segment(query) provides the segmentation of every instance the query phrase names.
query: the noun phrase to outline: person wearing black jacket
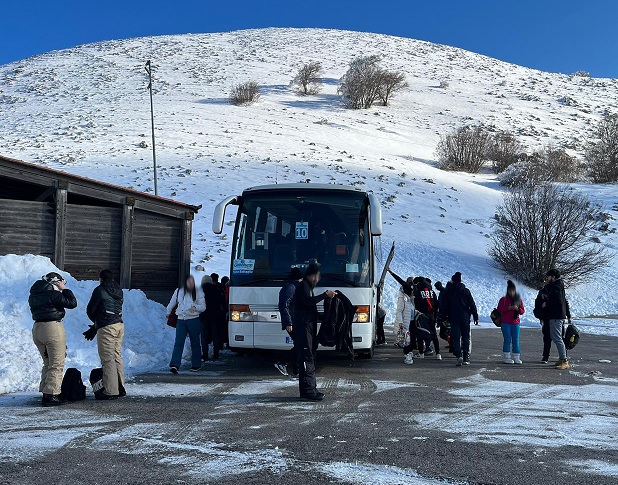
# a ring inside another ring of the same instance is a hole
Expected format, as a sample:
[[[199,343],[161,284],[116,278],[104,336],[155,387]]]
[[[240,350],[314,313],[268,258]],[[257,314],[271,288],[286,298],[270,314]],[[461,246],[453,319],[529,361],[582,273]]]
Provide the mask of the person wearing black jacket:
[[[88,318],[93,322],[89,330],[83,333],[86,339],[91,340],[97,337],[97,347],[103,370],[103,389],[95,393],[95,398],[101,400],[115,399],[126,395],[125,384],[124,365],[122,355],[122,343],[124,335],[124,325],[122,316],[123,296],[123,291],[114,279],[111,270],[107,269],[99,273],[100,284],[94,290],[86,309]]]
[[[201,282],[206,304],[206,310],[200,314],[200,319],[202,326],[201,340],[202,344],[202,361],[209,361],[209,344],[213,342],[213,360],[218,360],[220,351],[223,347],[226,315],[226,302],[224,289],[218,284],[218,275],[214,273],[209,276],[204,276]],[[213,276],[217,279],[216,284]]]
[[[292,376],[298,376],[298,366],[296,356],[296,349],[293,340],[293,328],[292,305],[293,298],[297,287],[303,279],[302,273],[299,268],[295,267],[291,271],[288,281],[285,282],[279,293],[278,308],[280,315],[282,330],[287,332],[288,336],[292,339],[293,346],[290,352],[292,361]],[[278,362],[274,365],[280,373],[284,375],[289,375],[286,364]]]
[[[555,367],[560,370],[567,370],[571,367],[568,361],[566,348],[563,339],[563,330],[566,318],[571,324],[571,318],[569,306],[566,297],[564,283],[558,269],[550,269],[546,275],[546,294],[542,305],[544,317],[549,321],[549,330],[551,338],[557,348],[559,355],[559,359]]]
[[[43,393],[42,403],[44,407],[61,405],[68,402],[61,394],[61,390],[66,352],[66,332],[62,321],[65,316],[65,309],[73,309],[77,307],[77,301],[72,291],[66,287],[66,282],[58,273],[52,272],[35,282],[31,288],[28,302],[34,322],[32,333],[33,340],[43,360],[43,365],[39,387],[39,392]]]
[[[543,342],[543,351],[541,363],[547,364],[549,362],[552,340],[550,333],[550,328],[549,321],[546,317],[546,312],[542,305],[547,298],[548,294],[547,286],[544,286],[538,293],[535,301],[534,314],[540,321],[542,326]],[[567,307],[566,308],[567,312],[566,315],[570,322],[571,318],[570,310],[568,300],[566,300]]]
[[[301,399],[320,401],[325,397],[323,393],[316,391],[315,365],[317,346],[317,329],[318,315],[317,304],[327,298],[335,297],[335,292],[328,290],[318,295],[314,295],[314,290],[320,279],[320,266],[316,263],[311,263],[308,267],[304,277],[297,287],[293,299],[293,332],[294,340],[297,351],[297,359],[299,370],[299,389]]]
[[[476,305],[470,291],[462,282],[462,276],[460,272],[456,272],[453,276],[443,292],[445,295],[440,308],[440,314],[450,322],[451,330],[451,343],[453,347],[453,352],[457,360],[457,366],[470,365],[470,318],[472,317],[475,325],[478,325],[478,314]]]
[[[414,289],[414,305],[417,312],[416,320],[423,323],[417,329],[419,351],[422,351],[426,342],[433,342],[436,360],[442,360],[440,352],[440,345],[436,325],[439,303],[435,293],[432,288],[431,281],[424,277],[417,277]]]

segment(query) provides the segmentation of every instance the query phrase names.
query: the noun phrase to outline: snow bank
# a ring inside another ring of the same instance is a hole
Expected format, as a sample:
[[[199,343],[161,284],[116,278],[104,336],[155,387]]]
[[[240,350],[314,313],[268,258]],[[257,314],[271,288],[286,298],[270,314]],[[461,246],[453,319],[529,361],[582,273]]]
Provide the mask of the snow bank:
[[[56,271],[63,275],[78,301],[78,308],[67,311],[65,322],[67,337],[67,357],[66,366],[79,368],[86,380],[92,368],[100,366],[96,343],[86,341],[82,334],[90,323],[86,315],[85,308],[92,292],[99,282],[91,281],[77,281],[67,273],[58,270],[48,258],[31,255],[22,256],[9,255],[0,257],[0,327],[0,394],[12,392],[37,389],[42,362],[31,336],[32,322],[28,304],[29,289],[34,282],[49,272]],[[165,324],[165,310],[163,306],[150,300],[139,290],[125,290],[123,314],[125,319],[125,336],[123,346],[123,354],[126,372],[128,376],[150,369],[164,366],[169,356],[173,342],[173,333]]]

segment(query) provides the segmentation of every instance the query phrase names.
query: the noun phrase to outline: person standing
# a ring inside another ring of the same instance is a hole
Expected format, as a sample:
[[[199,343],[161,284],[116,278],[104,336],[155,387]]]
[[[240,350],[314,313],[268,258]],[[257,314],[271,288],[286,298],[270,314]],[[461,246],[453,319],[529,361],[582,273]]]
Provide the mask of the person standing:
[[[185,280],[182,288],[178,288],[174,293],[167,307],[167,316],[170,315],[175,306],[178,319],[176,327],[175,341],[169,366],[172,373],[177,374],[180,368],[186,337],[189,336],[191,349],[191,366],[190,371],[195,372],[199,371],[201,367],[202,349],[200,338],[201,329],[200,314],[206,309],[206,305],[203,293],[197,288],[193,276],[188,276]]]
[[[409,327],[415,312],[414,310],[413,279],[411,276],[404,281],[401,277],[396,274],[389,268],[387,271],[401,286],[398,296],[393,333],[395,340],[394,346],[400,347],[404,347],[405,332]],[[415,335],[410,335],[411,339],[416,339]],[[413,363],[413,361],[406,363]]]
[[[566,318],[571,324],[571,318],[568,303],[566,297],[564,283],[561,277],[560,271],[556,269],[551,269],[546,274],[546,287],[547,293],[544,297],[544,302],[542,305],[545,317],[549,322],[549,328],[550,336],[558,351],[559,355],[559,359],[555,366],[558,370],[567,370],[571,367],[568,361],[566,348],[563,339],[563,330]]]
[[[521,358],[520,341],[520,316],[525,313],[524,303],[519,294],[517,293],[515,284],[508,279],[506,295],[500,299],[497,308],[501,315],[501,328],[503,336],[503,344],[504,362],[507,364],[522,364]]]
[[[299,268],[295,267],[291,270],[288,280],[284,284],[279,293],[278,308],[280,314],[282,330],[286,332],[292,340],[293,346],[290,352],[292,365],[292,376],[298,376],[298,365],[296,355],[296,350],[293,339],[293,327],[292,304],[293,298],[297,287],[303,279],[302,273]],[[282,375],[289,375],[287,368],[287,363],[276,362],[275,366]]]
[[[293,336],[297,352],[297,359],[299,371],[299,390],[301,399],[316,401],[321,401],[325,395],[316,389],[315,365],[317,346],[317,329],[318,315],[317,304],[327,298],[332,298],[336,295],[334,291],[328,290],[318,295],[313,292],[320,280],[320,266],[316,263],[311,263],[307,268],[304,278],[297,286],[293,299]]]
[[[217,283],[215,283],[215,278],[218,282],[218,275],[214,272],[213,275],[202,277],[202,290],[205,301],[205,308],[200,315],[202,331],[202,337],[201,341],[202,349],[202,361],[209,361],[209,345],[212,341],[213,347],[213,360],[218,360],[220,351],[223,347],[226,313],[225,297],[223,288]]]
[[[475,302],[470,291],[462,282],[462,273],[456,272],[452,277],[450,282],[445,287],[445,295],[440,313],[450,322],[451,328],[451,343],[453,347],[453,352],[457,360],[457,366],[470,365],[470,318],[472,317],[475,325],[478,325],[478,314]]]
[[[417,332],[422,331],[422,334],[417,338],[419,350],[422,350],[421,345],[425,346],[425,343],[433,343],[436,359],[441,361],[440,346],[436,324],[439,303],[435,293],[432,288],[431,281],[424,277],[417,277],[414,289],[414,306],[417,312],[416,318],[419,319],[420,327]]]
[[[107,269],[100,272],[99,279],[100,284],[94,289],[86,310],[88,318],[94,323],[84,334],[87,340],[92,340],[96,334],[98,353],[101,361],[103,373],[102,377],[104,389],[95,393],[95,398],[101,400],[115,399],[126,395],[125,386],[124,366],[122,356],[122,343],[124,335],[124,325],[122,317],[123,292],[119,285],[114,280],[112,271]]]
[[[32,332],[33,340],[43,360],[39,390],[42,394],[42,406],[47,407],[69,403],[61,394],[61,390],[66,354],[66,332],[62,321],[66,314],[65,309],[73,309],[77,307],[77,301],[72,291],[66,287],[66,282],[59,273],[51,272],[34,283],[30,290],[28,303],[34,323]]]

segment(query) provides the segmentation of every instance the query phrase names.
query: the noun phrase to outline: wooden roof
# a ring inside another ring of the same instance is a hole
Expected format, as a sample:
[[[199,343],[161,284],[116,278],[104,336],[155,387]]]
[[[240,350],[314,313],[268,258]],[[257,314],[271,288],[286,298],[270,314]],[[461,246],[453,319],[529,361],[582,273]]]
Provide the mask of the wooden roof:
[[[54,187],[65,188],[68,192],[121,205],[127,204],[132,205],[139,209],[155,212],[177,218],[192,219],[202,206],[195,206],[128,188],[80,176],[0,155],[0,176],[47,187]]]

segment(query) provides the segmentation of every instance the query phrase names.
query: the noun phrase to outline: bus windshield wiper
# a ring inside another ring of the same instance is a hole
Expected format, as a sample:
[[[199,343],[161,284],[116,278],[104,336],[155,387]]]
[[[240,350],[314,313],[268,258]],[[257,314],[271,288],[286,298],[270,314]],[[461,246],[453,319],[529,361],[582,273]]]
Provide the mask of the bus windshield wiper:
[[[354,287],[360,287],[360,284],[352,280],[350,280],[338,274],[334,273],[324,273],[323,276],[329,279],[347,284]]]

